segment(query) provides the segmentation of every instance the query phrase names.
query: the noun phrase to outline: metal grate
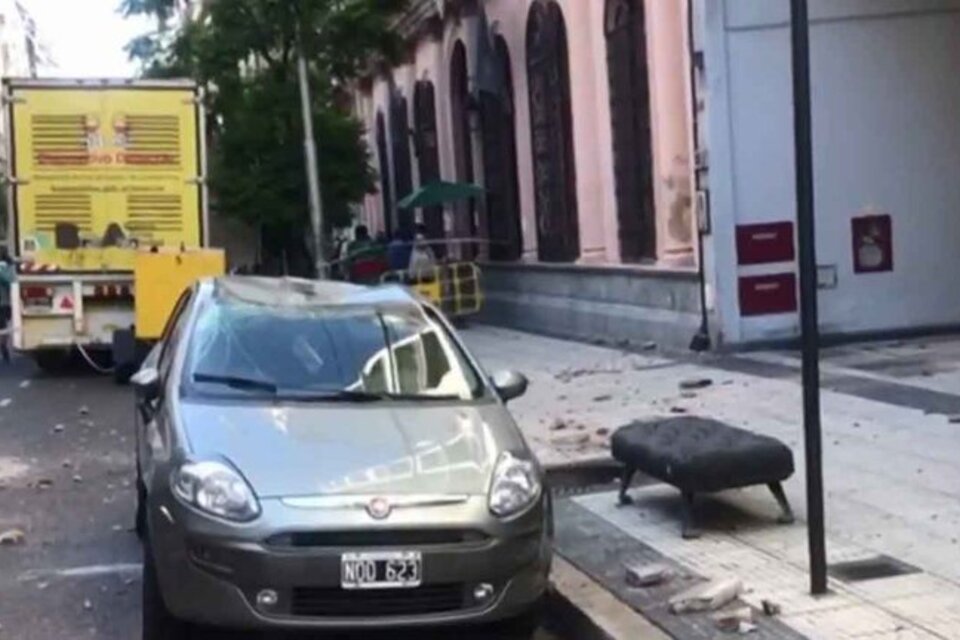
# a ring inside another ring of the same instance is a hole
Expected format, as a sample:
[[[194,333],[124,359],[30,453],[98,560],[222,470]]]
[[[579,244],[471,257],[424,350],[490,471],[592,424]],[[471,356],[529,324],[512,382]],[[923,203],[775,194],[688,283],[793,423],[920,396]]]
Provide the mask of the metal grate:
[[[829,567],[828,572],[831,577],[846,582],[858,582],[909,575],[922,572],[918,568],[888,556],[882,555],[865,559],[834,564]]]
[[[164,165],[179,165],[181,148],[179,117],[174,115],[131,115],[126,118],[127,151],[125,155],[125,164]]]
[[[414,547],[481,543],[489,539],[483,532],[459,529],[384,529],[386,530],[330,531],[314,531],[296,532],[274,535],[266,541],[269,546],[298,548],[311,547],[350,548],[365,547]]]
[[[41,166],[50,165],[86,165],[89,161],[89,148],[86,117],[80,114],[50,115],[38,115],[31,116],[30,125],[31,129],[32,149],[35,163]]]
[[[382,590],[346,590],[338,588],[314,588],[300,587],[293,590],[291,601],[291,612],[294,616],[317,617],[331,616],[340,618],[363,617],[385,617],[411,615],[425,615],[456,611],[464,608],[464,586],[459,584],[422,586],[414,589]]]
[[[92,232],[92,201],[90,193],[61,193],[35,194],[34,200],[36,227],[38,231],[53,232],[58,224],[71,224],[81,231]]]
[[[153,232],[178,232],[182,230],[182,200],[180,195],[172,194],[129,194],[127,198],[128,220],[127,229],[134,233]]]

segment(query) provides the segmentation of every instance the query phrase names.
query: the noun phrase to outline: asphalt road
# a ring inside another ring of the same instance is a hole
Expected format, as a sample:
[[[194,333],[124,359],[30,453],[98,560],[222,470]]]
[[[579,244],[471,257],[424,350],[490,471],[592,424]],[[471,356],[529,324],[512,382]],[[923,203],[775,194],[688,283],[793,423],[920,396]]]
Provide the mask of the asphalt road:
[[[140,546],[133,532],[133,408],[130,390],[114,386],[110,379],[96,376],[79,367],[59,377],[42,376],[29,362],[19,360],[10,365],[0,365],[0,534],[15,528],[25,533],[23,544],[0,547],[0,640],[137,640],[140,636]],[[445,632],[435,638],[491,638],[491,633]],[[432,640],[428,635],[388,633],[378,637],[388,639]],[[556,640],[556,636],[543,632],[537,640]],[[364,634],[364,640],[376,640],[372,634]]]

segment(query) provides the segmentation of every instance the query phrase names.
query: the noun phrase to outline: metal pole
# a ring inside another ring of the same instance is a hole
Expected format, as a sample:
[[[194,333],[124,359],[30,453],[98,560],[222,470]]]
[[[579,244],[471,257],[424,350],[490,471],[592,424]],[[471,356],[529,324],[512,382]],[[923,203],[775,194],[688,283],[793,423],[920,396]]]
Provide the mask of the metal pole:
[[[807,0],[791,0],[791,29],[794,106],[797,218],[799,261],[803,404],[805,440],[808,540],[810,559],[811,591],[815,596],[827,593],[827,574],[823,494],[819,358],[818,293],[815,230],[810,65],[809,30]]]
[[[304,135],[304,144],[307,180],[309,196],[309,207],[315,250],[315,263],[317,278],[322,279],[326,278],[326,265],[324,257],[322,201],[318,173],[317,153],[314,133],[307,62],[301,45],[298,50],[298,58],[297,62],[303,121]]]

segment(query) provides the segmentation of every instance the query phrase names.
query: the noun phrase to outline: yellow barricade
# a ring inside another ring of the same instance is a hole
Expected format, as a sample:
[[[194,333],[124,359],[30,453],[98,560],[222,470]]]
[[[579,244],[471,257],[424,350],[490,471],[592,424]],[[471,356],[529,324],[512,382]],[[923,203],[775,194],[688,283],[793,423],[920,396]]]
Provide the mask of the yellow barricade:
[[[418,269],[414,272],[403,270],[387,272],[381,277],[381,282],[401,284],[409,287],[441,309],[449,317],[458,317],[478,313],[482,307],[483,297],[481,285],[481,271],[475,263],[454,263],[434,265]]]

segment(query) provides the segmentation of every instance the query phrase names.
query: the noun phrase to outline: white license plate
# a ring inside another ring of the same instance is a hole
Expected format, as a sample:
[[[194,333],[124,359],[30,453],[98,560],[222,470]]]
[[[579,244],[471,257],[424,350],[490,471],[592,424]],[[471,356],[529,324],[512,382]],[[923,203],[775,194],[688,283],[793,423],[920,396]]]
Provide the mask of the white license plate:
[[[366,552],[362,553],[344,553],[341,558],[341,584],[343,589],[395,589],[420,587],[422,580],[422,554],[418,552]]]

